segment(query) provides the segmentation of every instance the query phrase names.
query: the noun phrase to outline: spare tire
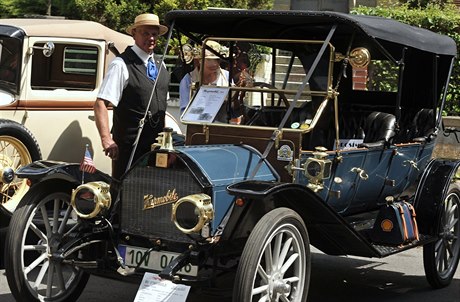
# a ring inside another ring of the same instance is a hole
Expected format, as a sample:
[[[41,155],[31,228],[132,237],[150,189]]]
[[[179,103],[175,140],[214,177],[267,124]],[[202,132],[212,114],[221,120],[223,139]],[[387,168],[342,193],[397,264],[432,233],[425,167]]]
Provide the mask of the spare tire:
[[[1,189],[0,206],[10,212],[14,211],[19,201],[29,188],[25,179],[20,179],[16,177],[14,172],[20,167],[24,166],[42,158],[40,148],[33,134],[24,126],[14,121],[4,119],[0,119],[0,181]]]

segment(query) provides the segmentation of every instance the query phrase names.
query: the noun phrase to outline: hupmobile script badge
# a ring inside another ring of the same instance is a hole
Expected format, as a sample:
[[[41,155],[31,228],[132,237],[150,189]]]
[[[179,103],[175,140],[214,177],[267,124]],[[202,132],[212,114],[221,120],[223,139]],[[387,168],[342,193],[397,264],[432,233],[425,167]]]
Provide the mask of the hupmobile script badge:
[[[171,190],[168,190],[166,194],[164,196],[154,197],[152,194],[144,195],[144,210],[151,209],[155,207],[176,202],[179,198],[177,192],[176,194],[176,189]]]
[[[281,161],[292,161],[293,159],[293,152],[290,146],[286,145],[282,145],[279,149],[277,153],[277,159]]]

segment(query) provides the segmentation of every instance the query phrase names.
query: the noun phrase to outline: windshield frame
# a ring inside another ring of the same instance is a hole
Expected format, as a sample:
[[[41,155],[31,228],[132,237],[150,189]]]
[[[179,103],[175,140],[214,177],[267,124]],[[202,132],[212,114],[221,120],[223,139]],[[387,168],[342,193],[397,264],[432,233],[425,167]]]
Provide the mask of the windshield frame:
[[[305,46],[314,45],[317,50],[311,52],[311,55],[316,56],[319,52],[320,48],[327,42],[327,49],[324,53],[323,57],[327,65],[323,72],[326,79],[322,85],[323,89],[305,91],[301,91],[300,95],[317,99],[315,109],[320,109],[324,101],[332,97],[332,91],[333,72],[335,57],[335,48],[331,43],[324,40],[310,40],[288,39],[242,38],[216,37],[207,37],[202,41],[201,48],[208,41],[214,41],[220,43],[228,43],[230,44],[239,42],[252,43],[259,45],[266,46],[271,49],[280,50],[288,50],[297,57],[300,53],[297,47],[297,53],[287,47],[279,48],[280,45],[290,45],[294,46],[304,44]],[[232,81],[228,81],[228,92],[230,96],[234,93],[243,92],[259,92],[276,94],[280,92],[290,96],[293,100],[299,92],[298,89],[268,88],[263,89],[254,87],[244,87],[236,86]],[[198,82],[194,88],[195,92],[183,114],[181,116],[181,122],[185,124],[206,124],[230,126],[235,124],[229,122],[223,123],[188,121],[183,119],[191,104],[201,88],[207,89],[210,86],[202,85]],[[227,56],[218,55],[231,67],[233,58],[231,50]],[[309,74],[309,68],[314,64],[311,60],[307,66],[303,61],[302,66],[304,70],[303,79]],[[312,121],[318,120],[318,113],[320,116],[323,110],[315,110],[313,113],[311,128],[316,124]],[[298,130],[303,132],[307,132],[311,130],[310,128],[294,129],[290,128],[290,125],[285,125],[284,129]],[[237,127],[243,127],[260,128],[258,126],[238,124]],[[283,87],[289,74],[286,74],[286,78],[282,79],[283,84],[277,85]],[[263,126],[263,128],[277,128],[277,126]],[[204,59],[200,58],[201,64],[203,64]],[[231,69],[229,78],[232,78]],[[271,79],[269,84],[273,83],[273,79]],[[272,65],[277,64],[273,60]],[[315,70],[319,70],[317,64]],[[199,77],[202,78],[202,70]],[[222,88],[224,86],[216,86]],[[291,66],[288,66],[289,71]]]

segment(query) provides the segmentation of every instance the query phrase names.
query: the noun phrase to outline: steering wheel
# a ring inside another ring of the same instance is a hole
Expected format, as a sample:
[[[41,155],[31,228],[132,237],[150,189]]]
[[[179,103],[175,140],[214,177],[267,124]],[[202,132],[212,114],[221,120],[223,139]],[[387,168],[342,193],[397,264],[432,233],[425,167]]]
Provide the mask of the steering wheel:
[[[257,121],[261,120],[262,121],[262,125],[269,126],[270,126],[264,116],[265,110],[266,112],[263,97],[261,100],[261,106],[258,108],[252,108],[256,111],[255,112],[252,116],[245,124],[248,125],[252,125]],[[276,92],[272,92],[278,94],[280,99],[279,98],[278,106],[281,101],[283,101],[285,108],[281,107],[278,108],[286,110],[289,108],[290,104],[283,91],[278,91]],[[254,82],[253,87],[267,88],[272,89],[277,89],[276,87],[270,84],[263,82]],[[272,107],[274,107],[273,102],[274,104],[274,100],[272,100]]]
[[[270,84],[263,82],[254,82],[252,87],[256,87],[273,89],[277,90],[278,89],[274,86]],[[283,91],[278,91],[280,92],[273,92],[279,95],[280,99],[281,100],[283,101],[286,108],[289,108],[290,104]],[[273,103],[273,99],[272,102],[272,106],[274,106]],[[262,108],[263,106],[263,101],[261,106]],[[278,105],[279,107],[279,102]]]

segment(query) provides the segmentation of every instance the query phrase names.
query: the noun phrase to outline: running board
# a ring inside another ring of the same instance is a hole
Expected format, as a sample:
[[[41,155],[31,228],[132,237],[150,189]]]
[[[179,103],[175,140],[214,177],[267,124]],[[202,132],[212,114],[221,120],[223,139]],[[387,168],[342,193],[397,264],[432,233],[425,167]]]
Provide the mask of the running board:
[[[374,249],[380,254],[380,257],[384,257],[404,251],[415,247],[420,246],[436,241],[437,239],[436,237],[425,235],[419,234],[420,240],[416,241],[413,242],[408,244],[396,246],[389,246],[385,245],[371,244]]]

